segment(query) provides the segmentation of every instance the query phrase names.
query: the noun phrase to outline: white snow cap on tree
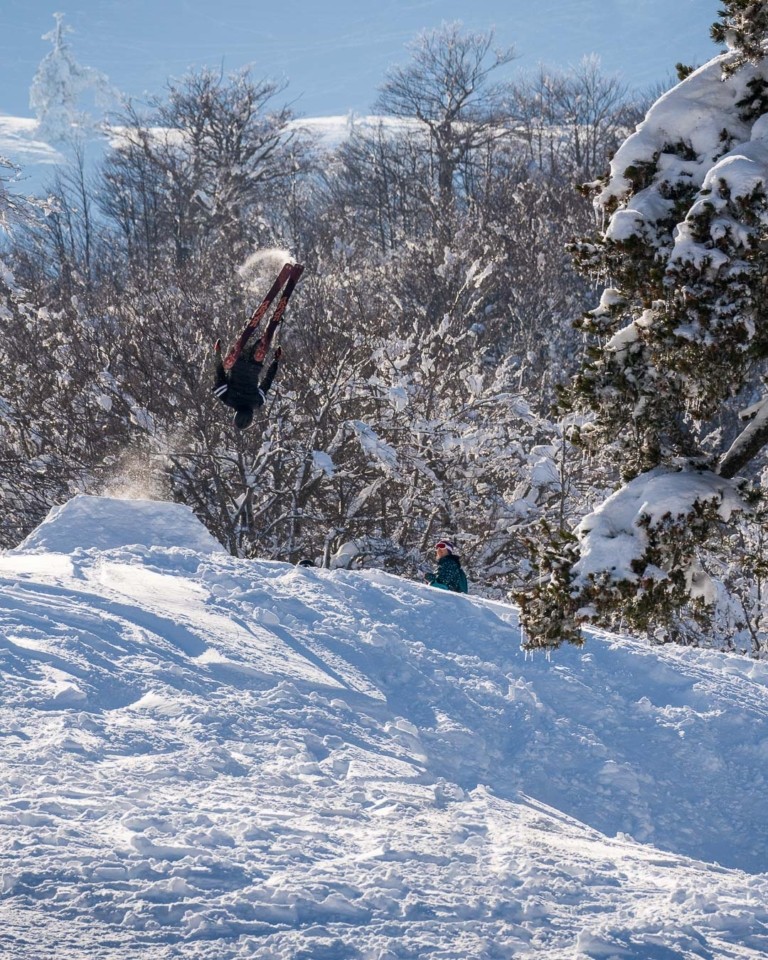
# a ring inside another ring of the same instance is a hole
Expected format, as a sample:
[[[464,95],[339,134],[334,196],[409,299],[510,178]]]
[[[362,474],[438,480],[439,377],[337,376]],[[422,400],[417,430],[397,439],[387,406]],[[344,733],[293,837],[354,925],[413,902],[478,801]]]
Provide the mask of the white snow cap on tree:
[[[723,521],[728,521],[733,514],[749,510],[735,483],[704,470],[696,470],[687,466],[680,469],[660,467],[640,475],[627,483],[582,520],[576,530],[581,545],[580,558],[574,566],[576,586],[583,587],[591,581],[609,577],[615,581],[638,581],[642,576],[666,579],[668,572],[663,570],[649,571],[646,555],[649,543],[649,532],[659,528],[665,523],[694,513],[698,505],[710,502]],[[697,558],[692,555],[685,571],[690,594],[694,595],[693,569]]]
[[[92,94],[94,103],[98,106],[105,107],[117,96],[106,75],[95,69],[79,65],[73,57],[64,35],[72,29],[63,24],[63,13],[55,13],[56,26],[53,30],[43,35],[42,39],[51,41],[54,47],[42,60],[35,74],[30,90],[30,104],[38,120],[38,136],[50,142],[59,142],[69,139],[77,130],[92,129],[98,122],[79,106],[85,95]]]

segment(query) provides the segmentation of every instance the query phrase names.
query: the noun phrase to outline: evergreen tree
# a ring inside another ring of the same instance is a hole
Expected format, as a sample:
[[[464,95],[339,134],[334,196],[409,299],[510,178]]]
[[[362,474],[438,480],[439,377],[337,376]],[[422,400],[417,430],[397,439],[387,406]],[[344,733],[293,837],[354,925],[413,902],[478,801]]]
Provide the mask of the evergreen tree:
[[[765,57],[765,41],[768,34],[768,5],[762,0],[723,0],[723,9],[720,13],[721,19],[712,26],[711,35],[714,41],[729,48],[735,54],[723,63],[723,71],[726,76],[731,75],[747,63],[757,64]]]
[[[700,610],[714,603],[714,585],[701,565],[702,549],[716,550],[724,524],[752,510],[748,481],[757,476],[768,435],[767,359],[768,193],[768,63],[741,33],[733,50],[692,73],[658,101],[612,159],[609,175],[586,186],[603,223],[601,231],[573,246],[576,259],[584,273],[607,284],[599,307],[587,314],[581,325],[590,342],[590,355],[564,398],[564,406],[586,416],[579,438],[587,449],[617,458],[624,486],[578,525],[574,550],[559,565],[560,574],[544,580],[527,601],[532,642],[557,643],[547,635],[542,612],[557,607],[564,625],[561,638],[573,639],[578,621],[611,622],[617,616],[642,629],[672,623],[684,604]],[[723,29],[750,24],[752,40],[763,36],[762,5],[730,3],[724,12]]]

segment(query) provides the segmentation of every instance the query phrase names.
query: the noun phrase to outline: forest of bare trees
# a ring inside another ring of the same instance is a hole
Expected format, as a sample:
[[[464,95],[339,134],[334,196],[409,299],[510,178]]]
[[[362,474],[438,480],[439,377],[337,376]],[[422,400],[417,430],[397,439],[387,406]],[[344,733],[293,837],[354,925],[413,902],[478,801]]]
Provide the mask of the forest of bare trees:
[[[6,228],[0,282],[2,390],[0,547],[11,548],[56,505],[79,492],[166,496],[185,502],[232,553],[292,561],[309,556],[328,564],[345,543],[358,563],[420,577],[433,539],[450,534],[459,542],[474,593],[511,598],[534,576],[530,546],[548,530],[567,530],[616,480],[615,468],[570,443],[574,418],[554,412],[558,388],[577,370],[585,345],[573,323],[597,300],[595,281],[575,271],[568,245],[594,228],[594,210],[576,187],[604,173],[610,156],[649,105],[588,60],[564,72],[544,70],[514,83],[505,78],[512,51],[494,51],[492,34],[470,33],[452,24],[417,38],[408,63],[383,77],[374,119],[356,122],[338,147],[321,147],[292,114],[281,84],[201,71],[174,82],[151,104],[128,104],[112,124],[112,145],[96,170],[78,161],[59,173],[44,204],[24,204],[0,190]],[[281,333],[284,358],[278,381],[254,428],[241,434],[210,395],[214,340],[233,338],[281,264],[282,250],[307,266]]]

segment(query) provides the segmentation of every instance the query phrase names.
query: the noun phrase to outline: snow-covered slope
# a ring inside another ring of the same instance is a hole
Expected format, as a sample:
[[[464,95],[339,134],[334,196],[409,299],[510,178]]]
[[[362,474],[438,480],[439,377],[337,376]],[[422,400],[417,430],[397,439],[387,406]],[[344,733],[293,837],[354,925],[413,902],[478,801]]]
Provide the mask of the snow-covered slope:
[[[63,162],[64,157],[49,144],[38,138],[37,133],[38,124],[35,119],[15,117],[0,114],[0,156],[8,158],[22,167],[39,164],[51,165]]]
[[[729,655],[646,646],[610,636],[591,636],[585,649],[530,658],[520,652],[516,611],[502,604],[452,595],[375,571],[329,571],[229,558],[183,506],[79,496],[54,512],[18,549],[0,556],[0,836],[0,956],[73,960],[296,958],[382,960],[421,958],[756,958],[768,952],[768,861],[764,771],[768,757],[768,666]]]
[[[19,169],[20,174],[7,185],[11,193],[29,196],[45,196],[57,170],[63,170],[76,162],[71,146],[59,143],[57,148],[41,139],[38,130],[38,122],[34,119],[0,114],[0,157],[9,161]],[[369,128],[381,123],[391,127],[402,127],[406,122],[385,117],[369,116],[360,117],[351,114],[347,115],[303,118],[290,123],[290,129],[306,133],[315,141],[319,150],[333,150],[347,139],[354,128]],[[95,133],[79,144],[89,170],[93,169],[102,159],[109,140]],[[0,168],[0,173],[7,178],[10,171]]]
[[[28,196],[45,196],[46,186],[55,174],[57,167],[66,163],[66,158],[64,154],[39,138],[37,134],[38,122],[33,119],[16,117],[0,114],[0,176],[3,181],[2,185],[13,194]],[[7,167],[7,163],[13,164],[16,170]]]

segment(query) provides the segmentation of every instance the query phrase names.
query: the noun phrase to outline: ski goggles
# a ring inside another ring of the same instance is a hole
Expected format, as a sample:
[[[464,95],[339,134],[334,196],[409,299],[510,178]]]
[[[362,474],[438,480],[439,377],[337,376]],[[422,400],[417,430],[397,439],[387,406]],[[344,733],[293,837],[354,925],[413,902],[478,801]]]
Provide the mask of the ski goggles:
[[[453,550],[453,546],[450,542],[444,541],[439,541],[435,546],[435,550],[444,549]]]

